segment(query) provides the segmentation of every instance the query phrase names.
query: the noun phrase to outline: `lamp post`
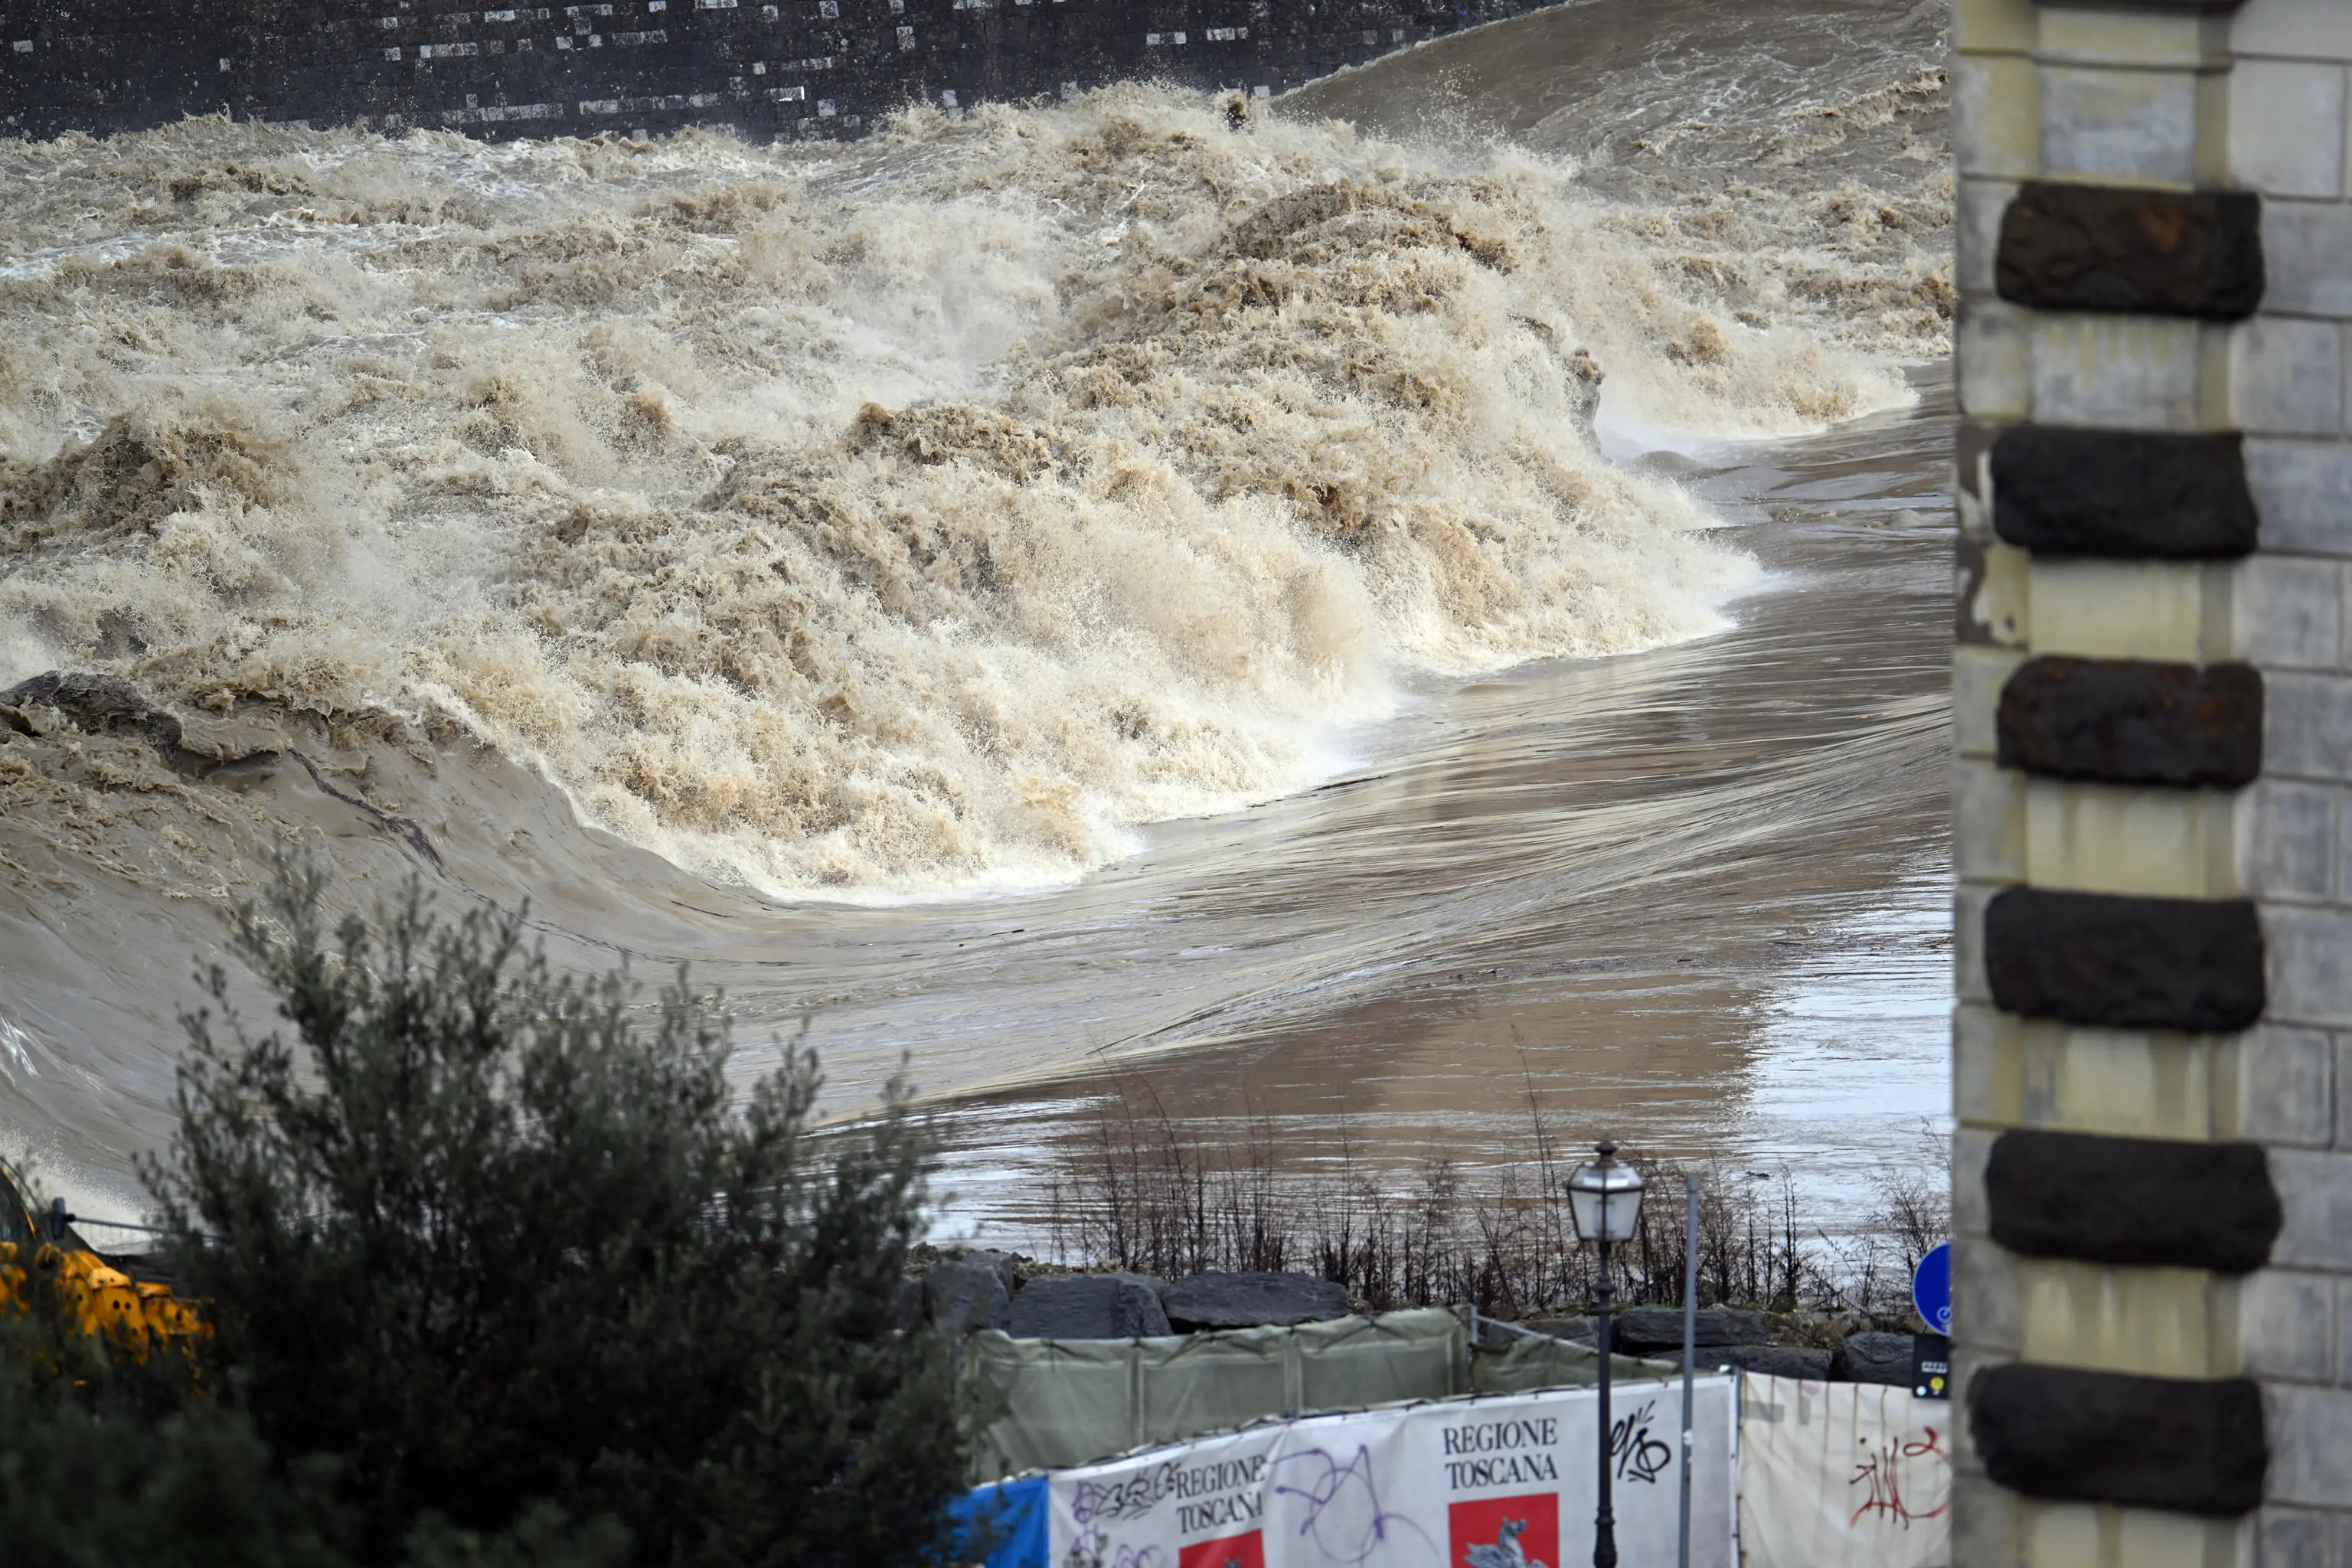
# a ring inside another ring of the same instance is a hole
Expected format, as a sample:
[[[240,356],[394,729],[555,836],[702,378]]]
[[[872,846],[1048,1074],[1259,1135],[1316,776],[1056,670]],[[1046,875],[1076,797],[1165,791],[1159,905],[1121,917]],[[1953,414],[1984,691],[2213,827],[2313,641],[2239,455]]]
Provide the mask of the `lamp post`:
[[[1611,1306],[1614,1291],[1609,1271],[1610,1245],[1625,1242],[1633,1236],[1643,1193],[1643,1180],[1635,1169],[1614,1160],[1618,1145],[1605,1139],[1596,1146],[1598,1160],[1579,1166],[1567,1183],[1571,1213],[1580,1237],[1599,1244],[1599,1272],[1595,1293],[1598,1318],[1596,1343],[1600,1357],[1599,1389],[1600,1446],[1594,1568],[1617,1568],[1612,1501],[1613,1423],[1611,1404]]]

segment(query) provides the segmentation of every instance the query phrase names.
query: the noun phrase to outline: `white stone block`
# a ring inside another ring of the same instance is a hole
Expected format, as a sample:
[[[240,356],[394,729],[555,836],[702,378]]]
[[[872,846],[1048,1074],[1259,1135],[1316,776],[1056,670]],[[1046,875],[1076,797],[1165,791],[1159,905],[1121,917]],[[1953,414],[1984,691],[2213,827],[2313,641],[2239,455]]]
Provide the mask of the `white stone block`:
[[[1973,1568],[2028,1568],[2022,1552],[2026,1526],[2022,1516],[2038,1506],[1982,1477],[1979,1466],[1965,1463],[1958,1451],[1963,1448],[1969,1423],[1962,1419],[1952,1423],[1955,1452],[1951,1512],[1951,1554],[1948,1561]]]
[[[2231,184],[2270,195],[2333,197],[2342,191],[2344,175],[2346,72],[2340,65],[2247,59],[2237,64],[2229,79],[2228,166]]]
[[[2262,237],[2266,275],[2263,310],[2273,314],[2352,317],[2352,205],[2266,199],[2263,208]]]
[[[2340,558],[2352,555],[2352,445],[2339,440],[2316,441],[2254,438],[2245,442],[2247,477],[2262,520],[2262,540],[2266,550],[2307,552]]]
[[[2337,1068],[2335,1040],[2324,1031],[2266,1023],[2242,1035],[2235,1047],[2236,1135],[2274,1146],[2324,1148],[2334,1141],[2334,1088]]]
[[[2333,434],[2342,430],[2344,369],[2341,330],[2335,322],[2259,316],[2240,328],[2231,340],[2231,392],[2235,424],[2250,432],[2275,434]]]
[[[2332,1515],[2314,1510],[2272,1507],[2262,1510],[2257,1517],[2256,1561],[2260,1568],[2338,1568],[2330,1548],[2335,1523]]]
[[[2264,667],[2333,669],[2340,664],[2343,573],[2338,562],[2324,557],[2263,553],[2243,561],[2232,574],[2231,641],[2236,656]]]
[[[1990,1239],[1963,1236],[1952,1244],[1951,1276],[1954,1323],[1967,1323],[1969,1342],[1979,1351],[2014,1356],[2021,1353],[2024,1341],[2021,1296],[2012,1256]]]
[[[2048,315],[2037,321],[2032,335],[2032,417],[2050,423],[2143,429],[2191,429],[2200,425],[2203,332],[2197,321],[2153,317],[2085,314]]]
[[[2264,679],[2264,774],[2338,783],[2352,781],[2352,678],[2273,670]]]
[[[1952,1011],[1953,1115],[1960,1121],[2002,1121],[2009,1072],[2001,1053],[2001,1031],[2006,1024],[2005,1016],[1985,1005],[1957,1004]]]
[[[1963,301],[1956,332],[1958,400],[1963,413],[1976,418],[2022,419],[2032,413],[2033,349],[2029,321],[2018,309],[1987,300]]]
[[[1954,649],[1953,694],[1955,719],[1955,749],[1960,755],[1990,758],[1997,749],[1996,720],[2000,691],[2025,656],[2016,650],[1960,645]]]
[[[2000,225],[2004,212],[2020,186],[2015,180],[1972,178],[1960,182],[1955,209],[1956,286],[1967,296],[1991,296],[1996,287],[1995,269]]]
[[[2239,1288],[2240,1363],[2244,1373],[2254,1377],[2321,1384],[2330,1382],[2334,1372],[2335,1280],[2327,1275],[2264,1269],[2244,1279]]]
[[[2269,1017],[2278,1022],[2326,1027],[2352,1026],[2352,911],[2338,907],[2268,904],[2262,909],[2269,978]],[[2348,1230],[2334,1244],[2345,1248],[2345,1267],[2352,1267],[2352,1230]],[[2342,1216],[2352,1226],[2352,1206]]]
[[[1956,993],[1961,1001],[1990,1004],[1991,999],[1983,960],[1982,935],[1984,907],[2000,888],[1992,885],[1961,882],[1956,889],[1954,952]]]
[[[2338,843],[2336,814],[2339,791],[2333,786],[2272,778],[2262,779],[2248,791],[2244,807],[2247,891],[2257,898],[2310,901],[2327,898],[2333,890]]]
[[[1951,1167],[1953,1188],[1952,1226],[1954,1237],[1988,1237],[1990,1226],[1989,1205],[1984,1188],[1984,1174],[1992,1144],[2002,1130],[1963,1125],[1954,1131]]]
[[[2044,174],[2134,179],[2186,186],[2194,181],[2196,171],[2196,78],[2189,71],[2046,66],[2038,69],[2040,156]]]
[[[2248,0],[2231,23],[2231,47],[2240,56],[2272,56],[2352,62],[2352,8],[2336,0]]]
[[[1976,881],[2018,881],[2026,876],[2024,826],[2027,780],[2021,773],[1995,766],[1991,762],[1963,757],[1955,762],[1953,777],[1953,847],[1956,874]]]
[[[1963,176],[1978,175],[2020,179],[2031,177],[2039,172],[2039,130],[2036,113],[2035,68],[2028,58],[2008,55],[1961,55],[1952,60],[1951,76],[1954,148],[1958,171]]]
[[[2352,1148],[2352,1034],[2334,1036],[2336,1050],[2336,1082],[2337,1086],[2335,1109],[2335,1144],[2338,1149]],[[2352,1382],[2352,1339],[2343,1342],[2341,1353],[2345,1363],[2339,1373]],[[2347,1308],[2352,1309],[2352,1282],[2347,1282]]]
[[[2265,1391],[2273,1451],[2268,1487],[2270,1500],[2274,1503],[2340,1506],[2352,1498],[2352,1391],[2311,1389],[2294,1385],[2273,1385]]]

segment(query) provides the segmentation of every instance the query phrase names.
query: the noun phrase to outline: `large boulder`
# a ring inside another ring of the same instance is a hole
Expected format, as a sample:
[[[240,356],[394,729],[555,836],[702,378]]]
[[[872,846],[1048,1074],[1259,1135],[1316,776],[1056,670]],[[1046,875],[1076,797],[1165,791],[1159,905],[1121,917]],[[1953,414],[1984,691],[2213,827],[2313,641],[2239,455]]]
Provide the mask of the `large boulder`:
[[[1681,1348],[1684,1342],[1683,1309],[1668,1308],[1631,1308],[1612,1317],[1612,1348],[1621,1354],[1646,1355],[1654,1351]],[[1769,1343],[1770,1331],[1766,1315],[1759,1311],[1718,1308],[1700,1310],[1696,1315],[1696,1343],[1704,1347]]]
[[[945,1332],[961,1333],[982,1328],[1003,1328],[1012,1298],[1011,1261],[1002,1254],[975,1252],[933,1264],[923,1278],[925,1305],[931,1322]]]
[[[1850,1335],[1832,1356],[1829,1377],[1838,1381],[1911,1386],[1913,1336],[1903,1333],[1873,1331]]]
[[[1694,1361],[1698,1371],[1708,1372],[1723,1365],[1773,1375],[1825,1382],[1830,1376],[1831,1351],[1768,1344],[1696,1346]],[[1683,1361],[1683,1351],[1679,1347],[1645,1353],[1644,1359],[1665,1362],[1680,1367]]]
[[[1284,1272],[1242,1272],[1197,1275],[1173,1284],[1163,1302],[1169,1320],[1178,1331],[1290,1324],[1345,1317],[1350,1310],[1345,1289],[1340,1285],[1307,1275]]]
[[[1014,1337],[1066,1340],[1097,1340],[1164,1336],[1172,1331],[1155,1281],[1132,1275],[1103,1274],[1034,1279],[1013,1298],[1004,1329]]]

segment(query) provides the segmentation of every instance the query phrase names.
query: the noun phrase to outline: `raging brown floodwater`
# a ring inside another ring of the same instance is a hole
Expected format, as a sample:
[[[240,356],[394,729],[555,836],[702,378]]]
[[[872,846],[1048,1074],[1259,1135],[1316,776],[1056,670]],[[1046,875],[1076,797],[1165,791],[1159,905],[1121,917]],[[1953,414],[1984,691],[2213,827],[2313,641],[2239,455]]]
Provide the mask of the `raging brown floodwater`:
[[[1046,1168],[1114,1084],[1210,1137],[1249,1116],[1286,1157],[1522,1158],[1530,1094],[1555,1131],[1783,1170],[1832,1205],[1946,1109],[1945,500],[1949,204],[1938,4],[1591,0],[1414,50],[1234,119],[1215,100],[1140,87],[955,119],[923,110],[851,147],[750,149],[719,137],[507,145],[198,122],[119,141],[0,147],[0,688],[54,668],[126,681],[225,768],[176,770],[146,725],[33,706],[0,728],[0,1140],[89,1214],[135,1209],[134,1161],[167,1135],[177,1014],[273,846],[307,846],[353,905],[418,874],[448,903],[524,900],[557,963],[661,973],[682,960],[733,998],[746,1074],[804,1024],[849,1114],[905,1059],[950,1136],[950,1229],[1033,1226]]]

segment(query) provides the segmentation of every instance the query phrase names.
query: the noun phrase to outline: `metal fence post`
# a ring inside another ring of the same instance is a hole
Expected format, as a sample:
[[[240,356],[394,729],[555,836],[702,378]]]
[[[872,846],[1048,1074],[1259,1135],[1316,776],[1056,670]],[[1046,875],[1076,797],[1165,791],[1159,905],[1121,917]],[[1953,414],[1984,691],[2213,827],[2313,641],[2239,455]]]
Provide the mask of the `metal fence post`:
[[[1680,1494],[1679,1568],[1690,1568],[1692,1480],[1691,1468],[1695,1452],[1694,1424],[1694,1394],[1699,1200],[1697,1177],[1686,1173],[1685,1282]]]

